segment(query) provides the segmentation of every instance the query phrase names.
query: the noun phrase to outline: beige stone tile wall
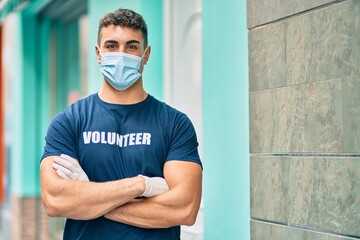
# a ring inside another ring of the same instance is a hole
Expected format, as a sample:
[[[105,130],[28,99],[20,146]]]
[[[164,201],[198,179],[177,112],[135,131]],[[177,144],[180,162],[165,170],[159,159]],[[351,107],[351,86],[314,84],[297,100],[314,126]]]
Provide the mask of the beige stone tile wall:
[[[329,0],[272,0],[266,1],[248,0],[250,104],[251,199],[251,235],[253,240],[284,239],[312,239],[317,240],[360,239],[360,5],[360,1],[356,0],[333,1]]]

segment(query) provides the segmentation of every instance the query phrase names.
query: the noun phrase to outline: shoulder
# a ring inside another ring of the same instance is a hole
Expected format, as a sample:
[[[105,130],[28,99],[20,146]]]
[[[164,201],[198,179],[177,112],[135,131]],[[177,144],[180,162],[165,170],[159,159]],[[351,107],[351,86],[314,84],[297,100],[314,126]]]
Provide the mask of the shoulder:
[[[96,94],[92,94],[88,96],[77,101],[69,106],[65,109],[65,112],[72,113],[77,112],[88,109],[90,107],[95,104],[95,103],[97,100],[97,96]]]
[[[63,109],[62,113],[68,116],[75,116],[85,112],[89,110],[87,109],[91,109],[91,107],[96,101],[96,96],[97,95],[93,94],[81,99],[70,105],[64,110]]]
[[[81,118],[81,115],[85,114],[88,110],[86,109],[90,109],[89,106],[91,106],[95,100],[94,98],[94,94],[93,94],[81,99],[74,103],[68,106],[68,107],[56,114],[52,121],[52,124],[67,123],[72,123],[77,120]]]
[[[174,136],[178,135],[182,135],[184,132],[188,132],[192,134],[195,130],[193,125],[190,119],[186,114],[179,110],[171,106],[164,102],[162,102],[154,98],[154,102],[155,100],[158,110],[157,115],[158,113],[161,123],[162,121],[162,126],[167,127],[172,134]]]
[[[152,106],[156,106],[157,109],[165,116],[166,116],[175,120],[181,120],[181,119],[185,120],[189,120],[189,119],[186,114],[170,105],[151,96],[150,96],[151,98]]]

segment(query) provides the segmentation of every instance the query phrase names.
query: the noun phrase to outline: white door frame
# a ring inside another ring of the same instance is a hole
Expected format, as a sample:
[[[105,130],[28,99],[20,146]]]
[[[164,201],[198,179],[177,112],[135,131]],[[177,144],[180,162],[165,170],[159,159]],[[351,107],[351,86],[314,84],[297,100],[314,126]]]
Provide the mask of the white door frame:
[[[202,128],[201,77],[201,0],[167,0],[162,2],[164,3],[164,81],[164,94],[166,102],[188,115],[194,124],[197,133],[199,144],[199,150],[200,158],[202,155]],[[192,227],[182,226],[182,240],[203,240],[203,203],[201,203],[197,221]],[[186,65],[188,60],[196,63],[188,65],[189,69],[182,69]],[[196,46],[195,55],[191,56],[192,50],[190,46]],[[191,37],[195,37],[195,41],[188,42],[187,36]],[[186,93],[187,83],[190,87]],[[191,76],[186,75],[190,72]],[[185,82],[191,79],[191,82]]]

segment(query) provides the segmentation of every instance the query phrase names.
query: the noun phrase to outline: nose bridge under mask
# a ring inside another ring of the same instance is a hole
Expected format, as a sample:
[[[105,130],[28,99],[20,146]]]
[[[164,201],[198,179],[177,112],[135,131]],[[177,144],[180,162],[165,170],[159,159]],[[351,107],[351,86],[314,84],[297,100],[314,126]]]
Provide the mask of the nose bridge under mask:
[[[132,54],[129,54],[124,52],[120,52],[118,53],[122,53],[130,57],[140,57]],[[99,54],[101,57],[102,60],[102,55],[107,53],[105,52],[106,53],[101,52],[100,48],[101,47],[97,46],[98,48]],[[147,46],[144,51],[143,55],[141,57],[141,61],[144,59],[146,51],[147,51],[148,47],[149,46]]]

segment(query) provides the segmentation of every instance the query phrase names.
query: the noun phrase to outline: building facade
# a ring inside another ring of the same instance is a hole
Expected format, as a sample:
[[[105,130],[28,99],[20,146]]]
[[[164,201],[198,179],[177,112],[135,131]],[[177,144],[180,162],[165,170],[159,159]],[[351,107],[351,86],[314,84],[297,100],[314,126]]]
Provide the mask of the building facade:
[[[221,239],[240,240],[300,240],[317,239],[324,240],[359,239],[360,205],[360,134],[359,130],[360,42],[360,1],[356,0],[271,0],[267,1],[249,0],[228,0],[224,1],[200,0],[7,0],[0,2],[0,85],[2,105],[0,117],[1,154],[0,169],[3,175],[0,181],[2,199],[1,210],[0,239],[61,239],[64,219],[46,217],[41,202],[39,184],[39,164],[48,125],[54,115],[76,100],[100,89],[101,76],[95,55],[95,49],[98,21],[104,14],[120,7],[133,9],[144,16],[149,28],[149,43],[152,47],[151,58],[144,74],[145,89],[154,96],[187,113],[193,122],[198,134],[204,169],[203,200],[196,225],[182,228],[182,240],[216,240]]]
[[[143,15],[149,26],[149,42],[152,47],[151,59],[144,74],[146,90],[154,96],[169,103],[188,114],[196,127],[199,137],[201,154],[204,164],[204,195],[197,223],[192,227],[182,227],[182,239],[218,239],[220,235],[231,239],[241,235],[245,239],[249,238],[249,204],[248,137],[246,125],[234,127],[242,130],[243,138],[229,133],[237,130],[229,126],[240,120],[228,117],[220,127],[214,118],[214,114],[231,116],[233,109],[224,109],[221,105],[225,104],[230,107],[229,102],[237,109],[240,103],[243,107],[239,113],[243,123],[247,123],[247,47],[245,2],[241,3],[234,1],[239,9],[235,11],[227,4],[223,10],[230,12],[235,16],[238,10],[242,11],[242,18],[237,20],[237,30],[230,37],[234,37],[243,42],[236,47],[245,53],[242,57],[232,55],[230,50],[214,52],[223,41],[220,37],[223,32],[221,21],[229,21],[224,18],[214,22],[213,14],[218,15],[218,5],[211,1],[141,0],[104,1],[88,0],[65,1],[61,0],[9,0],[1,2],[2,64],[3,69],[1,81],[3,87],[2,96],[4,100],[4,129],[6,156],[2,158],[4,165],[4,192],[6,197],[2,209],[2,217],[1,232],[8,231],[7,235],[0,235],[12,239],[60,239],[64,221],[60,218],[49,218],[45,215],[41,202],[39,184],[39,163],[44,143],[44,137],[49,123],[54,115],[76,100],[91,93],[98,91],[101,85],[101,76],[95,56],[94,47],[96,43],[98,21],[104,14],[120,7],[133,9]],[[226,82],[226,91],[217,88],[218,79],[202,73],[220,63],[212,55],[216,53],[218,58],[227,57],[226,65],[239,59],[244,63],[242,68],[236,71],[237,78],[232,78],[234,72],[220,77],[232,79],[236,86]],[[213,108],[213,92],[224,96]],[[243,91],[241,102],[229,100],[240,91]],[[219,166],[224,172],[234,169],[237,175],[227,175],[218,172]],[[243,147],[222,149],[241,143]],[[226,220],[230,213],[238,220]],[[236,182],[238,174],[246,181]],[[212,131],[215,123],[218,128],[216,135]],[[236,207],[239,201],[245,201],[241,208]],[[235,165],[244,167],[236,171]],[[209,59],[216,60],[206,62],[201,59]],[[235,81],[241,76],[241,84]],[[219,25],[214,30],[213,23]],[[233,191],[234,187],[243,191]],[[212,139],[206,143],[205,138]],[[214,210],[206,212],[206,208]],[[221,159],[227,159],[225,164]]]

